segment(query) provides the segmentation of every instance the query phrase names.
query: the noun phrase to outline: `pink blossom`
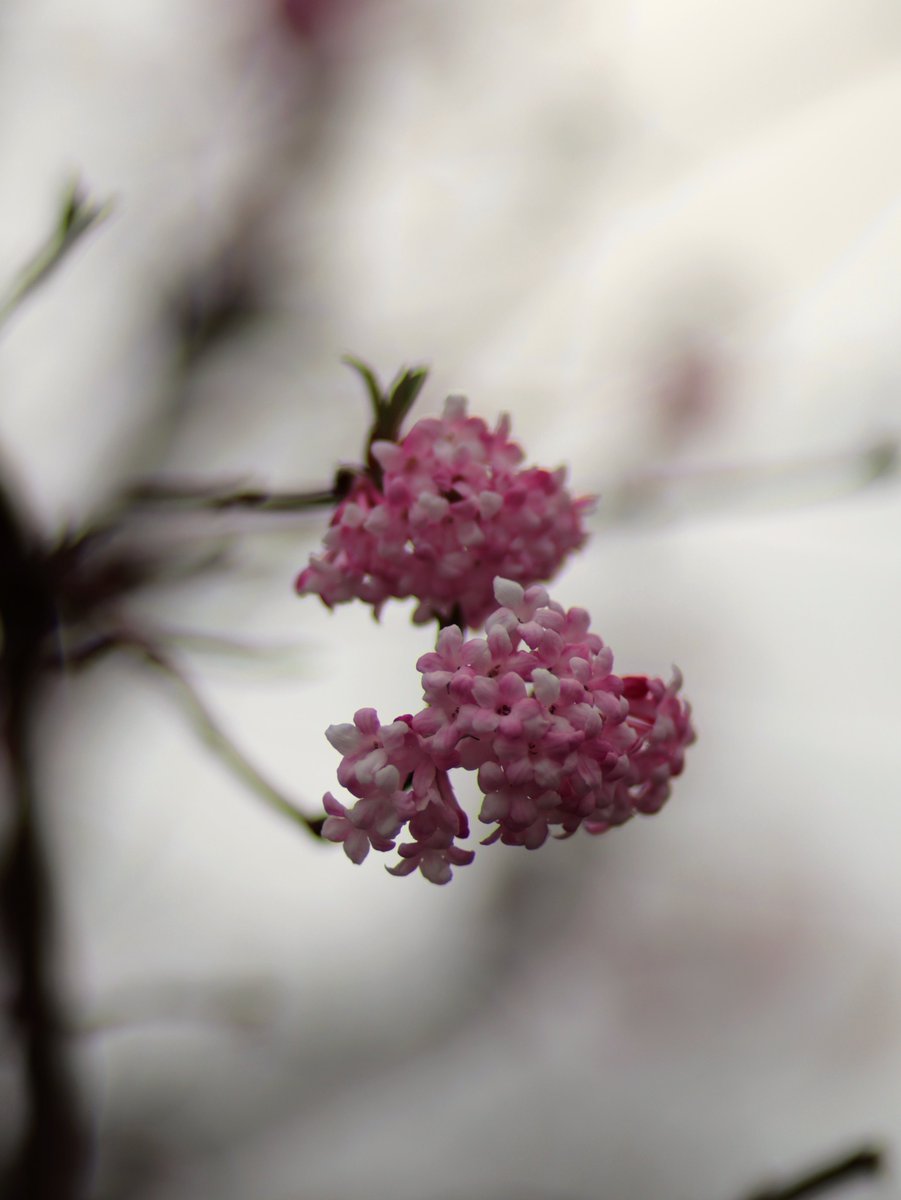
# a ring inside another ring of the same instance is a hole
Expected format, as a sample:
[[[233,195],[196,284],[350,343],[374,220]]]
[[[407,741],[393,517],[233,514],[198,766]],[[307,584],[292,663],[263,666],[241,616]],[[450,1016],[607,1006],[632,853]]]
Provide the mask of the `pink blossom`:
[[[357,0],[278,0],[278,9],[281,17],[292,31],[302,39],[309,42],[315,42],[348,19]]]
[[[400,718],[388,726],[382,726],[374,709],[361,709],[355,714],[354,725],[331,725],[325,736],[344,755],[338,770],[338,781],[358,799],[349,810],[328,792],[323,799],[327,815],[322,832],[325,839],[342,843],[346,854],[354,863],[362,863],[371,849],[390,851],[404,825],[414,840],[399,847],[402,860],[391,872],[406,875],[418,867],[431,882],[443,883],[451,879],[451,865],[467,865],[475,855],[455,845],[455,838],[469,836],[467,818],[458,805],[447,775],[436,768],[413,729],[409,718]]]
[[[479,626],[494,607],[493,580],[498,575],[526,584],[551,578],[569,553],[581,546],[586,538],[582,518],[593,502],[588,498],[574,500],[564,486],[565,470],[518,469],[524,453],[509,437],[509,420],[504,416],[493,431],[479,418],[467,416],[465,399],[449,397],[442,418],[422,418],[400,442],[376,441],[370,450],[382,477],[377,482],[369,473],[357,476],[348,495],[336,509],[321,553],[314,555],[295,583],[299,594],[317,593],[329,607],[357,597],[373,605],[377,613],[388,598],[418,598],[414,621],[456,620],[469,627]]]
[[[418,867],[432,882],[447,882],[453,866],[471,862],[473,854],[456,843],[468,833],[466,819],[455,798],[446,772],[457,767],[475,771],[484,797],[478,819],[492,828],[482,844],[498,841],[535,849],[552,835],[565,838],[580,828],[597,835],[637,815],[657,812],[669,796],[671,779],[683,771],[684,750],[694,739],[689,706],[678,698],[681,681],[678,671],[669,685],[654,677],[614,675],[612,651],[590,629],[588,612],[579,608],[562,609],[539,584],[524,589],[517,582],[498,578],[495,585],[497,606],[486,621],[484,635],[465,639],[458,626],[442,629],[435,650],[418,659],[426,705],[420,712],[382,728],[372,710],[358,711],[354,726],[331,726],[328,737],[344,755],[338,778],[359,800],[349,813],[329,794],[324,836],[344,843],[348,857],[361,862],[370,847],[389,849],[404,825],[414,840],[398,848],[402,861],[391,872],[404,875]]]

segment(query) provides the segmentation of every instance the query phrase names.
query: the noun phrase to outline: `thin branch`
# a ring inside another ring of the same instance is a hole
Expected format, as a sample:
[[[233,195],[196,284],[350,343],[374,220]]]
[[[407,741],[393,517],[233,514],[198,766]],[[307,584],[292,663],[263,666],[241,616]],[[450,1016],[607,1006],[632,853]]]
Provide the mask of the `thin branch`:
[[[804,504],[856,493],[876,483],[897,477],[901,463],[901,440],[888,434],[867,444],[832,453],[782,460],[691,466],[676,464],[633,472],[603,491],[603,503],[599,509],[599,520],[607,524],[626,519],[659,518],[709,510],[751,501],[768,508],[785,506],[790,498]]]
[[[279,664],[291,663],[292,659],[303,652],[303,644],[295,639],[275,640],[261,640],[176,626],[154,624],[153,641],[155,645],[166,644],[192,649],[214,656],[259,664],[278,659]]]
[[[101,1009],[70,1022],[66,1032],[73,1038],[104,1037],[124,1031],[129,1032],[141,1027],[186,1024],[204,1026],[239,1034],[262,1032],[271,1024],[271,988],[264,979],[190,984],[157,982],[120,990],[118,994],[106,1000]]]
[[[754,1194],[747,1200],[802,1200],[858,1178],[871,1178],[879,1174],[884,1166],[884,1155],[878,1148],[866,1146],[834,1162],[819,1168],[788,1185],[762,1191]]]
[[[265,512],[281,512],[333,506],[340,497],[337,485],[316,490],[283,492],[264,489],[237,489],[231,485],[184,480],[158,480],[150,479],[136,484],[129,489],[126,498],[129,503],[143,507],[162,506],[220,511],[232,508],[242,508]]]
[[[305,814],[251,763],[222,728],[196,689],[178,665],[157,646],[131,631],[126,631],[112,641],[132,648],[176,685],[178,696],[204,742],[229,769],[237,777],[272,809],[308,831],[313,837],[320,838],[325,818],[314,818]]]
[[[330,487],[305,491],[278,491],[270,489],[242,487],[239,481],[220,482],[185,479],[151,479],[138,481],[125,492],[124,500],[127,507],[209,510],[244,509],[263,513],[293,512],[322,507],[332,507],[346,497],[355,478],[365,472],[379,488],[382,480],[382,468],[372,453],[373,443],[380,440],[398,440],[405,419],[426,382],[428,372],[424,367],[402,368],[385,394],[374,372],[364,363],[348,355],[343,361],[357,371],[366,386],[373,413],[373,419],[367,435],[365,467],[340,467]]]
[[[56,226],[45,243],[21,270],[11,285],[5,298],[0,301],[0,328],[4,325],[30,295],[43,284],[86,233],[108,216],[111,210],[111,203],[97,204],[89,201],[76,180],[68,188],[63,198]]]

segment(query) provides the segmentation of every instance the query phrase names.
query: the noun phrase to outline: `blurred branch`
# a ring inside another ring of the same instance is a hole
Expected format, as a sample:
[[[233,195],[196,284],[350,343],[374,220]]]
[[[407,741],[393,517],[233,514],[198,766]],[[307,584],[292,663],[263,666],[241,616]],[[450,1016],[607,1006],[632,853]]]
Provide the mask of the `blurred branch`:
[[[177,645],[215,656],[239,661],[244,660],[257,664],[273,660],[282,665],[288,662],[293,670],[296,666],[295,657],[301,653],[303,646],[301,642],[289,639],[279,640],[259,640],[183,627],[155,625],[153,639],[155,644]]]
[[[196,689],[178,665],[156,645],[131,631],[125,631],[112,637],[112,644],[133,648],[150,664],[156,668],[175,685],[179,697],[204,742],[229,769],[238,778],[271,808],[294,823],[303,827],[316,838],[320,838],[324,819],[307,816],[251,763],[222,728]]]
[[[175,337],[178,352],[177,365],[181,375],[189,375],[218,349],[245,332],[264,315],[265,273],[255,252],[254,229],[242,225],[205,261],[188,270],[166,305],[167,323]]]
[[[146,982],[106,999],[101,1009],[88,1016],[71,1022],[67,1032],[74,1037],[104,1037],[121,1032],[131,1032],[138,1028],[165,1025],[194,1025],[213,1028],[233,1034],[254,1034],[268,1030],[273,1020],[273,988],[266,980],[250,980],[201,984]]]
[[[236,482],[151,478],[137,481],[123,494],[126,507],[154,511],[218,511],[236,509],[267,513],[297,512],[315,508],[335,506],[347,496],[356,477],[365,472],[379,488],[382,480],[382,468],[371,452],[374,442],[381,440],[396,440],[400,437],[402,425],[426,381],[428,372],[424,367],[402,368],[387,389],[383,388],[373,371],[364,362],[348,356],[343,361],[359,374],[366,387],[372,411],[372,420],[367,433],[365,467],[340,467],[336,472],[331,486],[314,490],[288,491],[245,487]]]
[[[22,269],[13,282],[5,298],[0,301],[0,327],[2,327],[29,296],[42,285],[85,234],[108,216],[111,210],[111,203],[96,204],[86,197],[77,181],[69,185],[63,197],[55,228],[45,243]]]
[[[331,506],[340,500],[345,490],[344,477],[353,473],[339,471],[332,487],[309,491],[283,492],[258,489],[237,489],[232,485],[178,480],[169,481],[152,479],[138,482],[128,490],[127,499],[130,503],[144,507],[161,506],[171,508],[209,509],[219,511],[234,508],[250,509],[262,512],[283,512]]]
[[[755,1193],[746,1200],[801,1200],[862,1177],[869,1178],[880,1174],[884,1164],[882,1151],[872,1147],[864,1147],[850,1155],[821,1167],[788,1185]]]
[[[887,435],[869,444],[836,453],[792,459],[787,461],[716,465],[703,467],[670,466],[635,472],[604,491],[601,518],[607,523],[645,518],[661,518],[719,508],[765,497],[768,507],[785,505],[793,495],[803,504],[859,491],[877,482],[897,476],[901,462],[901,446],[897,437]]]
[[[52,876],[46,857],[32,772],[31,741],[34,711],[40,684],[41,647],[53,618],[53,597],[39,541],[26,525],[20,508],[0,479],[0,713],[2,717],[2,737],[9,773],[10,831],[0,866],[0,921],[11,973],[10,1018],[22,1044],[25,1111],[23,1131],[3,1183],[5,1200],[78,1200],[83,1194],[88,1141],[78,1098],[65,1058],[60,1007],[53,988],[51,962],[54,927]]]

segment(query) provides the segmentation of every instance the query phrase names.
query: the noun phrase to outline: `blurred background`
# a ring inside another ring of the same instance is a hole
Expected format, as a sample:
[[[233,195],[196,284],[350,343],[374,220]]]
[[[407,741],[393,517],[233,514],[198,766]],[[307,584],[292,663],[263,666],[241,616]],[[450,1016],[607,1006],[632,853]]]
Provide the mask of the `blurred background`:
[[[261,803],[205,747],[173,682],[127,653],[57,676],[40,713],[38,776],[58,909],[57,981],[71,1028],[68,1045],[94,1143],[91,1199],[344,1200],[729,1200],[868,1141],[901,1146],[901,772],[899,491],[893,452],[901,427],[901,158],[901,8],[887,0],[627,0],[129,0],[5,0],[0,11],[0,279],[10,279],[52,228],[63,186],[76,173],[113,211],[5,328],[0,353],[0,443],[5,465],[49,538],[103,519],[134,479],[161,476],[277,488],[326,487],[338,462],[358,462],[368,422],[364,391],[340,358],[352,352],[388,378],[404,363],[431,366],[418,416],[460,391],[489,423],[506,410],[531,463],[568,466],[574,492],[601,494],[589,545],[553,585],[555,599],[587,607],[624,673],[683,671],[700,736],[665,811],[599,839],[580,837],[532,853],[496,845],[444,888],[388,877],[377,860],[357,868]],[[434,632],[409,624],[413,603],[388,605],[379,628],[354,605],[333,612],[291,591],[329,516],[165,511],[131,519],[123,535],[137,554],[187,570],[131,594],[118,618],[162,637],[233,742],[298,804],[315,814],[339,761],[322,730],[371,705],[387,720],[419,705],[417,661]],[[0,1072],[0,1142],[9,1147],[21,1122],[17,1055],[9,1044]],[[890,1176],[843,1192],[873,1198],[898,1194]]]

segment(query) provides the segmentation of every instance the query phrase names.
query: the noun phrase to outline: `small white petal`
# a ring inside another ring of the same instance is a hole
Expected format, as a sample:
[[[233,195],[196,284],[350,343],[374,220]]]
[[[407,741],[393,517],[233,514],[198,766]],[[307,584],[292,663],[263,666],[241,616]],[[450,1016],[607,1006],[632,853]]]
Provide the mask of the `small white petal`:
[[[390,516],[384,505],[380,505],[372,510],[367,516],[364,522],[364,530],[375,535],[383,534],[387,529],[390,524]]]
[[[494,581],[494,593],[499,605],[506,608],[514,610],[523,602],[524,590],[520,584],[512,580],[497,577]]]
[[[366,514],[362,508],[355,503],[351,502],[345,505],[341,515],[340,523],[342,527],[356,528],[360,527],[365,522]]]
[[[394,765],[389,763],[377,770],[374,776],[374,782],[377,789],[382,792],[392,794],[399,789],[400,781],[399,773],[397,769]]]
[[[541,703],[548,706],[556,702],[560,694],[560,679],[549,670],[542,668],[535,668],[532,673],[532,680],[534,695]]]
[[[343,723],[330,725],[326,731],[326,738],[335,749],[342,755],[348,755],[354,753],[358,748],[362,740],[360,732],[353,724]]]
[[[420,869],[424,877],[432,883],[440,885],[448,883],[452,877],[451,867],[446,861],[435,854],[426,853],[420,863]]]
[[[401,447],[394,442],[386,440],[375,440],[370,447],[371,454],[386,472],[390,472],[399,465],[404,456]]]
[[[446,398],[442,417],[446,420],[451,420],[459,418],[464,418],[466,416],[467,398],[461,395],[451,395]]]
[[[354,775],[361,786],[368,786],[373,783],[376,772],[386,763],[387,755],[382,747],[378,747],[358,761],[354,766]]]
[[[449,508],[449,502],[443,497],[428,493],[424,493],[419,496],[410,510],[410,520],[415,524],[428,523],[426,522],[437,523],[445,516]]]
[[[492,823],[505,819],[509,810],[509,800],[508,796],[500,792],[485,794],[479,815],[479,820],[483,823]]]
[[[478,500],[480,513],[483,518],[489,518],[495,516],[503,506],[503,497],[497,492],[487,490],[479,493]]]

